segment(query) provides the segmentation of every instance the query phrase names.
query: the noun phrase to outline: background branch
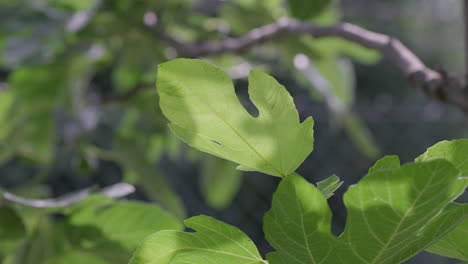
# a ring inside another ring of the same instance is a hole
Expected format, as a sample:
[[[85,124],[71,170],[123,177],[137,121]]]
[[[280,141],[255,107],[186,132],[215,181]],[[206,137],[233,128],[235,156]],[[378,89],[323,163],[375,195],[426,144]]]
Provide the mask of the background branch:
[[[349,23],[341,23],[329,26],[318,26],[293,19],[283,18],[274,23],[263,26],[252,30],[245,35],[238,38],[229,38],[217,41],[209,41],[197,43],[184,43],[169,35],[162,29],[156,29],[157,36],[164,41],[177,50],[179,56],[193,58],[211,55],[216,55],[228,52],[240,52],[249,48],[267,41],[288,36],[309,35],[315,38],[330,37],[339,37],[358,44],[368,48],[378,50],[400,70],[411,82],[415,87],[419,88],[429,96],[439,101],[449,103],[456,106],[468,115],[468,94],[462,81],[458,78],[449,76],[442,71],[437,71],[428,67],[409,49],[397,39],[380,33],[373,32]]]
[[[5,200],[32,207],[39,208],[48,208],[63,207],[71,205],[83,200],[95,193],[103,195],[110,198],[120,198],[129,195],[135,191],[135,186],[125,183],[118,183],[113,185],[106,187],[98,191],[93,191],[93,188],[88,188],[70,193],[57,198],[51,199],[31,199],[18,196],[9,192],[5,191],[1,194]]]

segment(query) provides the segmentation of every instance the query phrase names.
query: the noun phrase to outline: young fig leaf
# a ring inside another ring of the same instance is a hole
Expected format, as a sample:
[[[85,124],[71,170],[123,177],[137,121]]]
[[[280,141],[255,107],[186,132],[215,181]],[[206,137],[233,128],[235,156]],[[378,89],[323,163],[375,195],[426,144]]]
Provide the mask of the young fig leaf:
[[[236,94],[230,77],[220,69],[204,61],[187,59],[177,59],[159,66],[158,72],[157,85],[160,96],[160,105],[164,114],[171,122],[170,126],[173,132],[181,139],[190,145],[200,150],[222,158],[240,164],[239,169],[259,171],[270,175],[284,177],[295,171],[313,149],[313,120],[309,117],[301,124],[292,98],[284,87],[277,82],[274,78],[262,72],[252,71],[249,77],[249,94],[250,98],[259,111],[258,117],[251,116],[240,102]]]
[[[324,180],[317,183],[317,187],[324,197],[327,199],[334,195],[335,191],[339,189],[343,183],[338,176],[334,175],[333,175],[328,178]]]

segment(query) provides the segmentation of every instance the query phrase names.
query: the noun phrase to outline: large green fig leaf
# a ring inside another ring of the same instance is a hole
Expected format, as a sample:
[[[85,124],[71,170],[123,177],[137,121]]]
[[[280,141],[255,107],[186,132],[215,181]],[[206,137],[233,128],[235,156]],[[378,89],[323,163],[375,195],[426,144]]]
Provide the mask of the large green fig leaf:
[[[206,62],[186,59],[178,59],[159,66],[157,85],[160,96],[160,105],[164,114],[173,123],[169,126],[177,136],[190,145],[200,150],[225,159],[233,161],[241,165],[238,169],[247,170],[253,170],[276,176],[284,177],[295,171],[313,149],[313,120],[309,117],[305,122],[300,123],[298,113],[291,97],[284,87],[279,84],[276,80],[264,73],[252,71],[249,77],[249,92],[250,98],[259,111],[258,117],[251,116],[242,105],[237,97],[231,80],[226,73]]]
[[[390,264],[401,263],[418,253],[440,239],[456,227],[466,216],[468,206],[450,203],[463,192],[459,170],[447,161],[441,160],[417,163],[400,166],[397,156],[389,156],[380,160],[369,170],[369,174],[356,185],[350,187],[343,199],[348,210],[348,217],[345,230],[338,238],[330,232],[331,214],[325,198],[316,187],[295,174],[289,176],[283,180],[274,196],[271,210],[265,217],[265,233],[268,240],[277,251],[267,255],[270,264],[302,263],[349,264],[376,263]]]
[[[460,185],[460,172],[447,161],[439,160],[429,162],[409,164],[395,169],[388,168],[384,169],[382,164],[387,163],[389,167],[396,167],[391,157],[387,157],[386,162],[382,163],[368,175],[357,185],[350,187],[344,197],[345,204],[348,209],[348,216],[345,230],[340,239],[343,243],[347,243],[349,247],[344,247],[340,252],[341,259],[347,263],[376,263],[383,264],[400,263],[423,250],[434,241],[455,227],[463,217],[463,213],[457,217],[452,217],[440,222],[441,212],[448,204],[462,194],[463,189]],[[434,225],[440,228],[429,228]]]
[[[192,233],[173,231],[160,231],[151,236],[146,239],[143,244],[136,252],[129,264],[152,264],[150,263],[165,264],[187,263],[196,264],[217,263],[230,264],[255,264],[266,263],[261,257],[256,247],[250,239],[242,232],[236,228],[214,219],[206,216],[198,216],[185,220],[185,225],[197,231],[198,232]]]
[[[466,187],[468,180],[468,140],[454,140],[452,141],[443,141],[428,149],[426,152],[416,159],[416,161],[424,161],[442,158],[449,161],[461,171],[461,178],[466,179],[460,183]],[[467,237],[468,231],[468,219],[466,218],[457,228],[448,234],[439,241],[427,249],[427,251],[441,255],[468,261],[468,241]]]

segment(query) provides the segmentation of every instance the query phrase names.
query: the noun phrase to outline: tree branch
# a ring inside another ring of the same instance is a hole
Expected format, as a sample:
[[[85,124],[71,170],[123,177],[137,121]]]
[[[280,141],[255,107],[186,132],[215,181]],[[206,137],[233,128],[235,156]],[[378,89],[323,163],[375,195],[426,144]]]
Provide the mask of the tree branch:
[[[386,35],[370,31],[355,25],[348,23],[341,23],[329,26],[318,26],[292,19],[287,18],[283,18],[274,23],[254,29],[249,32],[244,36],[237,38],[230,38],[218,41],[210,41],[198,43],[184,43],[172,37],[161,29],[156,29],[159,38],[175,48],[180,56],[194,58],[203,56],[214,55],[230,52],[239,52],[266,41],[289,36],[308,35],[315,38],[330,37],[339,37],[358,44],[368,48],[378,50],[398,68],[411,82],[416,87],[421,89],[429,96],[439,101],[449,103],[455,105],[468,115],[468,93],[463,82],[455,77],[449,76],[442,71],[436,71],[426,66],[416,55],[397,39]]]
[[[39,208],[48,208],[65,207],[79,202],[85,199],[94,193],[98,193],[107,197],[112,198],[120,198],[129,195],[135,191],[135,187],[129,184],[121,182],[104,188],[99,191],[93,193],[93,188],[87,188],[82,190],[76,191],[71,193],[57,198],[51,199],[31,199],[18,196],[9,192],[3,191],[3,195],[0,191],[0,199],[2,195],[5,200],[32,207]]]

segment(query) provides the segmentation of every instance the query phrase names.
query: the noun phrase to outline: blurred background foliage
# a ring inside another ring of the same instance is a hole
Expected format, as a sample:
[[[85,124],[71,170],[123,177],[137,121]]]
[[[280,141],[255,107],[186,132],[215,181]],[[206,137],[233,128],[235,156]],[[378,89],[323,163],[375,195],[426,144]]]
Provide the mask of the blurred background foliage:
[[[36,209],[0,200],[0,262],[5,264],[50,263],[127,263],[136,242],[147,234],[163,228],[181,229],[179,219],[200,214],[211,215],[239,227],[254,239],[264,254],[270,250],[263,238],[261,220],[269,205],[277,180],[260,174],[236,171],[234,164],[203,154],[184,145],[168,131],[167,122],[158,107],[158,97],[154,84],[158,64],[182,56],[161,34],[161,29],[181,42],[196,42],[241,36],[254,28],[291,16],[325,26],[343,20],[400,38],[430,66],[443,65],[447,70],[461,74],[463,70],[463,29],[460,0],[344,0],[340,1],[260,0],[2,0],[0,4],[0,187],[28,198],[56,197],[89,186],[103,187],[122,181],[134,184],[138,190],[128,198],[147,202],[121,202],[98,196],[91,197],[73,206],[59,209]],[[410,86],[400,72],[376,52],[337,38],[315,39],[303,36],[283,38],[257,45],[242,52],[203,57],[228,72],[234,80],[239,97],[249,111],[256,111],[248,99],[246,78],[250,69],[260,69],[273,75],[291,92],[302,118],[311,115],[315,118],[315,150],[298,171],[311,181],[316,182],[336,173],[349,185],[360,179],[375,160],[385,154],[398,154],[403,161],[409,161],[440,140],[467,137],[468,129],[462,113],[453,107],[432,102]],[[343,186],[330,201],[334,211],[334,232],[342,230],[346,214],[340,197],[347,187]],[[425,253],[407,263],[453,263]],[[120,235],[126,227],[132,235]]]

